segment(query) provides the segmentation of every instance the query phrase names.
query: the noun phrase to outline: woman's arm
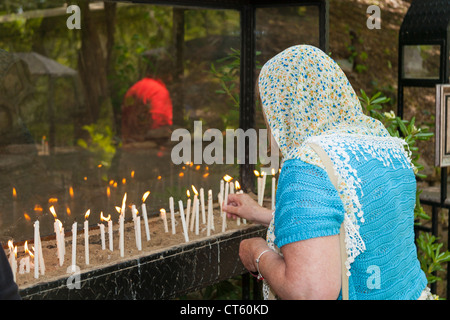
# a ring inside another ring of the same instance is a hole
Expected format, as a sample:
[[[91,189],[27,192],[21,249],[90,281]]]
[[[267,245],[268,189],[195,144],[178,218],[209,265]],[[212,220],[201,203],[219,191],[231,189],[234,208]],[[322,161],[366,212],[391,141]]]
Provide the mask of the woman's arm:
[[[270,224],[272,217],[273,210],[268,209],[261,206],[247,194],[230,194],[228,197],[228,204],[224,204],[223,209],[227,214],[231,218],[240,217],[247,220],[267,226]]]
[[[341,287],[341,270],[339,245],[339,234],[334,236],[320,237],[299,241],[284,245],[281,249],[283,257],[271,250],[263,254],[260,259],[259,266],[259,270],[262,275],[276,294],[282,299],[294,300],[295,299],[337,299],[339,295]],[[250,271],[257,272],[256,260],[261,253],[268,248],[266,241],[261,238],[252,238],[241,241],[239,255],[245,267]]]

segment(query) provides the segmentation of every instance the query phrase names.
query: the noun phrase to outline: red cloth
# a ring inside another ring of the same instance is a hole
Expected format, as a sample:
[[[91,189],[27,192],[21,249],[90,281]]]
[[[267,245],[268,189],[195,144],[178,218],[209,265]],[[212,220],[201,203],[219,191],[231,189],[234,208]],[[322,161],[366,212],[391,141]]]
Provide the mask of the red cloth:
[[[124,103],[122,107],[122,133],[125,138],[131,137],[140,141],[137,136],[144,136],[149,130],[172,125],[173,121],[173,107],[169,92],[162,81],[149,78],[144,78],[133,85],[127,92],[124,98]]]

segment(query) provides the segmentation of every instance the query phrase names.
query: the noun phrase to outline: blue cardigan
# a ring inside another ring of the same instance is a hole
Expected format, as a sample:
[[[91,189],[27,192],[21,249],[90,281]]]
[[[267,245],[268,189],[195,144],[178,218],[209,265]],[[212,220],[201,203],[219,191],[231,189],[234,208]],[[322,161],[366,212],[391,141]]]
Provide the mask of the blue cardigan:
[[[398,160],[394,159],[394,166],[384,166],[381,161],[368,157],[369,161],[359,161],[352,159],[351,166],[357,170],[363,193],[358,195],[364,211],[365,222],[360,224],[360,234],[367,249],[357,257],[351,266],[351,275],[349,279],[349,299],[365,300],[398,299],[417,299],[427,284],[427,279],[418,262],[414,237],[414,210],[416,191],[416,181],[412,168],[403,168]],[[276,198],[276,210],[274,216],[274,224],[275,244],[280,248],[287,244],[312,238],[339,234],[339,230],[344,216],[344,208],[338,193],[323,169],[296,159],[291,159],[284,162],[278,183]]]

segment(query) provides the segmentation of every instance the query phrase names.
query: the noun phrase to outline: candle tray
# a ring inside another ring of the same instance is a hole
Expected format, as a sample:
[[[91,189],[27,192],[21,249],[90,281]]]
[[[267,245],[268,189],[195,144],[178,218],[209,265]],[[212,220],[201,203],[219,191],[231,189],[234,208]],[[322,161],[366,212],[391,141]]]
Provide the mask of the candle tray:
[[[260,225],[250,225],[244,228],[229,231],[216,235],[163,249],[146,255],[131,257],[127,260],[93,269],[67,275],[57,279],[43,283],[34,284],[19,290],[22,299],[95,300],[120,299],[124,300],[143,299],[159,300],[164,299],[172,299],[241,274],[246,272],[239,258],[239,244],[244,239],[254,237],[265,237],[266,228]]]

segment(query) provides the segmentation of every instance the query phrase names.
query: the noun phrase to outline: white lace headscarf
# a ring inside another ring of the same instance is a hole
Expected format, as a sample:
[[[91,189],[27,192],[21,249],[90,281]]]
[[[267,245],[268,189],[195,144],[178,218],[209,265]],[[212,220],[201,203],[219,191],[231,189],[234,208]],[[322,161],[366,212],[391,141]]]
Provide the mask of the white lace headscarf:
[[[363,114],[358,97],[341,68],[327,55],[319,49],[308,45],[298,45],[289,48],[272,58],[263,66],[259,78],[259,88],[263,111],[271,132],[281,151],[284,161],[291,159],[300,159],[306,162],[324,168],[321,158],[309,147],[308,142],[319,144],[330,157],[338,177],[338,191],[345,207],[344,224],[346,235],[346,246],[348,258],[346,264],[348,271],[355,257],[365,250],[365,245],[359,234],[359,224],[364,223],[363,212],[356,190],[360,185],[356,170],[352,169],[348,164],[349,157],[365,156],[357,151],[366,151],[381,160],[387,165],[391,156],[404,160],[404,165],[410,165],[410,160],[403,147],[404,141],[398,138],[392,138],[381,122]],[[273,222],[268,233],[268,244],[273,247]],[[350,146],[351,152],[347,152]]]

